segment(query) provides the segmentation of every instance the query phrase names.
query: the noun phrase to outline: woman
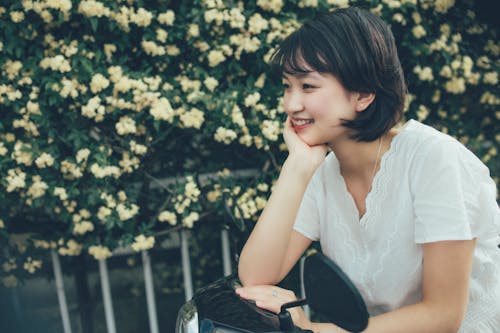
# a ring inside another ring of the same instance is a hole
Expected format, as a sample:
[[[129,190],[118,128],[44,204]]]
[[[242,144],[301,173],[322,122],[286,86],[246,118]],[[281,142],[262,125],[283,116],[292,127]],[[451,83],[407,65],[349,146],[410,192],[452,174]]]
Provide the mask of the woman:
[[[245,287],[236,291],[241,297],[254,300],[258,306],[277,312],[281,304],[295,299],[294,293],[274,286],[283,279],[313,241],[319,240],[324,253],[342,267],[362,293],[371,317],[366,332],[495,332],[500,326],[500,291],[499,210],[496,200],[496,187],[486,166],[458,141],[412,119],[399,129],[395,127],[402,116],[406,88],[392,33],[379,17],[361,9],[347,8],[324,14],[305,24],[281,43],[271,62],[282,74],[284,85],[284,108],[288,116],[283,133],[289,152],[273,192],[240,256],[239,276]],[[340,328],[328,323],[311,323],[301,310],[294,310],[292,315],[297,326],[317,332],[343,332]],[[332,151],[325,158],[328,146]]]

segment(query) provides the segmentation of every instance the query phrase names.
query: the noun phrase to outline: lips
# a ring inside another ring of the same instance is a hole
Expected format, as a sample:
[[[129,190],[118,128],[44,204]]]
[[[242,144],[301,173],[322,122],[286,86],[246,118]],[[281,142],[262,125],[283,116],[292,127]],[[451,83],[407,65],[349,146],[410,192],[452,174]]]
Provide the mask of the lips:
[[[294,128],[295,129],[297,130],[302,129],[314,123],[314,120],[312,119],[292,119],[292,124]]]

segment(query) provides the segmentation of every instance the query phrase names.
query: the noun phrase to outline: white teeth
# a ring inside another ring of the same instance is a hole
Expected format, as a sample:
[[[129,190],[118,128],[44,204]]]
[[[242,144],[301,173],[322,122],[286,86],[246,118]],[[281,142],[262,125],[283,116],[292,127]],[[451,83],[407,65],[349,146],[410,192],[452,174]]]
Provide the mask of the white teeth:
[[[315,122],[311,119],[300,119],[298,120],[293,120],[294,127],[295,126],[301,126],[307,124]]]

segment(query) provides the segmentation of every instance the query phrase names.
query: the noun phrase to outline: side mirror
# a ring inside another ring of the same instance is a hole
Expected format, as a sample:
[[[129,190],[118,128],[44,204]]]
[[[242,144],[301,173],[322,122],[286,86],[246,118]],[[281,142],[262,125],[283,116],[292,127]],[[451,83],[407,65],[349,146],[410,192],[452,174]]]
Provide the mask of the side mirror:
[[[306,258],[304,269],[304,282],[307,301],[311,308],[320,315],[324,315],[329,321],[342,328],[351,332],[362,332],[367,326],[369,317],[364,300],[357,289],[352,282],[339,266],[323,254],[315,253]]]

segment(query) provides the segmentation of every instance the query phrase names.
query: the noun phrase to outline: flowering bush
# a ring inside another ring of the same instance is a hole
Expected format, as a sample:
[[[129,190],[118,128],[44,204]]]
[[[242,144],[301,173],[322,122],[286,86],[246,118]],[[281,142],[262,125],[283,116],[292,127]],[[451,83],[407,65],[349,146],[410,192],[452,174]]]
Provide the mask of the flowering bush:
[[[455,136],[484,160],[497,178],[500,168],[495,161],[500,135],[496,130],[500,118],[498,76],[500,47],[493,30],[479,20],[473,1],[437,0],[323,0],[221,1],[217,0],[167,1],[114,1],[24,0],[0,7],[0,29],[5,33],[0,45],[0,103],[2,107],[0,122],[0,237],[3,248],[1,276],[5,285],[15,285],[18,277],[36,272],[43,264],[35,257],[42,249],[56,249],[60,255],[74,256],[86,252],[98,259],[110,257],[114,248],[130,245],[136,252],[154,246],[156,231],[191,226],[209,216],[221,216],[228,213],[236,220],[254,221],[265,204],[286,149],[279,137],[284,117],[280,103],[281,83],[269,76],[266,62],[278,42],[317,12],[350,5],[364,6],[383,17],[393,28],[411,92],[406,111],[408,118],[417,118]],[[257,175],[245,178],[238,177],[237,169],[258,169]]]

